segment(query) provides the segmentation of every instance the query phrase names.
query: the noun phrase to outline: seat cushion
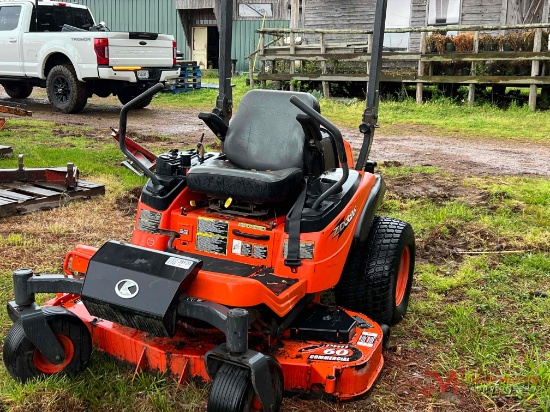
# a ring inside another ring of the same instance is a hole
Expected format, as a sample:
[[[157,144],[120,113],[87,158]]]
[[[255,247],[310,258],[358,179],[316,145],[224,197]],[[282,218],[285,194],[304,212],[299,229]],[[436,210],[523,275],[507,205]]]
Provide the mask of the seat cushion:
[[[227,161],[213,160],[189,169],[187,176],[187,183],[190,190],[196,192],[223,198],[231,197],[236,199],[260,203],[267,202],[278,202],[297,194],[301,188],[302,170],[296,167],[273,171],[260,171],[241,169]]]
[[[295,96],[319,112],[319,104],[315,97],[308,93],[255,89],[245,94],[229,126],[223,145],[224,152],[233,164],[243,169],[270,170],[276,170],[294,167],[303,168],[303,151],[306,138],[301,124],[296,120],[296,115],[304,113],[290,102],[290,96]]]

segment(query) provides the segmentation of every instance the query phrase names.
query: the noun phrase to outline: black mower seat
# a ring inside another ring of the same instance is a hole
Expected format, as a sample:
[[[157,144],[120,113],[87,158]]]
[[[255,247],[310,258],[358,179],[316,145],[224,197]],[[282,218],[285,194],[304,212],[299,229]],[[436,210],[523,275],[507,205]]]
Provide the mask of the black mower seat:
[[[236,199],[261,203],[266,202],[277,202],[297,194],[300,190],[303,174],[305,134],[300,123],[296,120],[296,116],[302,112],[289,101],[291,96],[295,95],[319,112],[319,102],[311,95],[307,93],[266,90],[252,90],[244,96],[223,140],[223,147],[227,160],[208,161],[201,165],[191,168],[187,175],[187,183],[190,190],[222,198],[232,197]]]

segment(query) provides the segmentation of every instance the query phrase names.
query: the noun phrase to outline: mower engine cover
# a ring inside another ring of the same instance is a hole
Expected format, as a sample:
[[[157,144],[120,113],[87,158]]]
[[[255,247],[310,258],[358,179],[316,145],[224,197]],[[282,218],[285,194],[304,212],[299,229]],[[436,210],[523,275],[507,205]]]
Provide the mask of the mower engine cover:
[[[180,293],[196,275],[202,265],[202,261],[172,253],[158,251],[115,241],[108,241],[91,258],[85,278],[81,296],[83,303],[91,315],[140,330],[153,335],[171,337],[175,334],[178,299]]]

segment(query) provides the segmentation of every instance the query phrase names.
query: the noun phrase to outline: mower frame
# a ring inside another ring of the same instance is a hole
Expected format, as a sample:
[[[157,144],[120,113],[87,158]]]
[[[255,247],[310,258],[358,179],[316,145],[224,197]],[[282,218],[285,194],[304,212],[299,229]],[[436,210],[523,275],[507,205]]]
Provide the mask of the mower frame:
[[[320,390],[341,400],[350,399],[366,392],[371,388],[383,365],[382,348],[389,336],[389,327],[351,310],[320,305],[320,290],[305,290],[305,280],[298,277],[296,291],[287,307],[277,311],[276,305],[264,302],[278,317],[277,321],[263,325],[261,331],[248,331],[262,319],[260,305],[243,308],[202,298],[186,288],[204,269],[200,256],[178,254],[174,246],[185,233],[160,229],[157,221],[158,235],[142,238],[135,234],[131,244],[110,241],[99,249],[80,245],[66,255],[63,274],[39,275],[28,269],[15,270],[13,274],[15,300],[7,304],[8,314],[15,324],[21,323],[26,338],[55,367],[67,361],[63,345],[50,322],[53,316],[79,320],[101,350],[136,365],[136,371],[144,366],[174,375],[180,381],[195,376],[215,380],[222,366],[228,364],[249,371],[251,385],[263,410],[276,412],[279,408],[283,381],[274,382],[285,375],[284,389]],[[378,117],[378,93],[387,0],[377,0],[370,71],[366,106],[359,129],[363,136],[363,143],[353,171],[350,146],[346,145],[339,130],[310,106],[294,95],[289,100],[311,119],[326,128],[332,137],[342,173],[338,180],[321,193],[310,208],[314,211],[330,196],[340,191],[353,173],[369,196],[353,194],[353,201],[362,206],[352,234],[346,234],[353,249],[367,242],[375,214],[381,203],[386,187],[380,176],[369,176],[368,181],[361,181],[362,172],[374,173],[375,162],[368,159]],[[217,136],[224,135],[232,115],[231,60],[232,0],[222,0],[220,21],[220,63],[220,90],[213,113],[199,115]],[[161,90],[160,83],[129,102],[120,113],[119,148],[150,180],[146,187],[152,195],[160,195],[172,183],[149,170],[126,146],[127,113]],[[188,338],[176,326],[177,320],[206,322],[225,335],[224,342],[203,335],[200,351],[185,346]],[[131,272],[135,279],[147,279],[150,285],[158,282],[162,287],[148,295],[154,302],[137,302],[138,284],[121,273],[120,268]],[[302,263],[289,235],[286,264],[294,274]],[[159,274],[148,265],[131,266],[131,262],[144,255],[143,261],[158,260],[169,266],[170,273]],[[41,307],[35,303],[35,293],[57,293],[57,297]],[[136,220],[136,229],[142,224],[155,225],[152,209],[143,208],[138,211],[146,216],[144,224],[140,218]],[[185,157],[189,167],[205,158],[204,151],[198,150]],[[180,201],[178,184],[165,195],[163,202]],[[355,208],[342,223],[344,230],[355,216]],[[250,239],[262,239],[262,235],[247,234]],[[119,319],[122,326],[103,319]],[[336,325],[328,328],[320,319]],[[124,354],[120,349],[121,344],[127,347]],[[283,345],[283,354],[276,351]],[[150,335],[166,337],[152,339]],[[333,237],[339,234],[336,226]]]

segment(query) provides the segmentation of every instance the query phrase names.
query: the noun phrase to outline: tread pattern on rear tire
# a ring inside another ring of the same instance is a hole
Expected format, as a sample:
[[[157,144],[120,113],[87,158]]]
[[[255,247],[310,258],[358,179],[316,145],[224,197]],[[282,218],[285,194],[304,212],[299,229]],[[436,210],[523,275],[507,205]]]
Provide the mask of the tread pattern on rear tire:
[[[215,377],[208,401],[207,412],[246,412],[250,411],[251,406],[254,395],[254,391],[250,379],[249,371],[245,369],[229,363],[224,362]]]
[[[68,114],[78,113],[83,110],[87,103],[88,95],[88,88],[86,84],[79,81],[74,68],[72,65],[59,65],[52,68],[48,74],[46,82],[46,87],[48,98],[53,107],[62,112]],[[55,77],[60,75],[65,76],[71,88],[71,96],[70,101],[65,104],[58,103],[53,93],[53,82]]]
[[[390,325],[398,323],[404,315],[407,309],[414,268],[414,258],[415,246],[413,229],[408,223],[392,218],[376,216],[373,221],[367,240],[362,244],[357,243],[353,245],[347,260],[340,280],[335,289],[335,298],[337,304],[365,314],[377,322]],[[395,307],[395,284],[402,251],[408,245],[411,253],[411,262],[406,293],[400,306]]]

